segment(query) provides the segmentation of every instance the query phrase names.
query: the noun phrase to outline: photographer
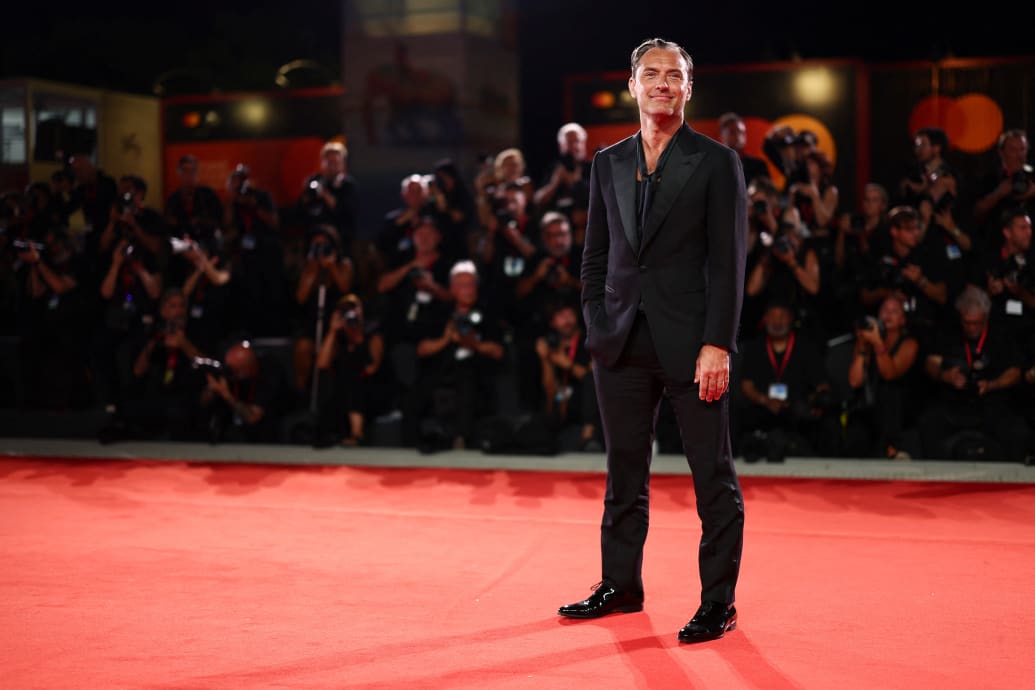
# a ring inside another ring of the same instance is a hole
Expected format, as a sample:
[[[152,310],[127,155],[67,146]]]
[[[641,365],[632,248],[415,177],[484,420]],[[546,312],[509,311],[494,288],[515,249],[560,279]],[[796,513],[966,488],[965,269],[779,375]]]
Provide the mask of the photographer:
[[[746,150],[747,142],[747,127],[745,122],[739,114],[732,112],[726,112],[719,116],[718,121],[720,142],[737,152],[743,170],[745,184],[750,185],[752,181],[762,177],[769,178],[769,168],[763,159],[748,154]]]
[[[179,159],[177,168],[180,184],[167,198],[165,206],[165,220],[169,235],[180,237],[197,237],[199,227],[216,228],[223,221],[223,208],[221,200],[212,188],[199,182],[199,161],[194,155],[184,155]]]
[[[505,312],[513,308],[517,280],[525,270],[526,264],[535,252],[536,247],[531,237],[532,223],[528,208],[528,197],[520,185],[511,183],[502,192],[503,205],[482,228],[482,233],[477,242],[475,256],[479,269],[484,277],[481,289],[486,298]]]
[[[383,274],[378,282],[378,291],[385,296],[384,323],[385,335],[390,347],[400,342],[414,340],[413,326],[420,321],[423,312],[453,300],[448,288],[450,264],[448,258],[440,251],[441,233],[434,218],[430,216],[422,216],[418,222],[412,234],[413,257]]]
[[[101,297],[101,322],[94,328],[93,367],[98,402],[110,412],[121,402],[132,380],[132,350],[154,321],[157,302],[161,294],[163,281],[158,269],[157,260],[152,253],[123,237],[116,242],[110,255],[110,262],[99,289]]]
[[[357,227],[359,198],[356,180],[348,173],[347,166],[348,151],[345,145],[338,141],[329,141],[323,147],[320,154],[321,170],[305,179],[302,193],[297,202],[297,208],[301,216],[304,229],[308,231],[315,227],[329,225],[335,228],[339,239],[339,249],[343,257],[351,257]]]
[[[1029,145],[1027,134],[1021,129],[1008,129],[1000,135],[997,145],[999,164],[994,172],[986,175],[978,181],[975,192],[974,217],[982,231],[983,246],[990,249],[1000,242],[1000,220],[1008,209],[1020,206],[1030,217],[1035,210],[1035,172],[1028,163]]]
[[[189,440],[196,406],[196,396],[200,383],[192,365],[193,359],[199,356],[199,351],[185,334],[186,312],[186,301],[180,288],[170,288],[162,294],[158,310],[158,320],[142,342],[138,342],[132,370],[134,383],[132,397],[119,407],[110,424],[100,431],[100,440],[106,443],[129,438],[157,438],[171,440]]]
[[[295,336],[293,356],[294,368],[294,388],[300,404],[308,399],[316,350],[315,337],[318,321],[322,333],[326,333],[332,305],[351,290],[353,278],[353,266],[350,258],[341,256],[338,231],[330,225],[316,225],[310,231],[306,263],[299,278],[295,293],[297,312],[294,331]]]
[[[449,275],[450,292],[453,298],[452,309],[439,309],[437,315],[429,312],[421,327],[424,336],[418,341],[416,351],[418,362],[417,382],[409,406],[407,435],[416,438],[422,450],[477,447],[475,424],[479,418],[492,414],[495,408],[493,385],[494,373],[505,352],[494,314],[479,299],[478,277],[474,262],[462,261],[453,265]]]
[[[279,406],[286,388],[280,367],[259,357],[248,341],[242,341],[232,345],[227,351],[223,363],[197,358],[192,364],[205,375],[205,386],[200,395],[200,411],[211,443],[228,442],[271,443],[276,441],[278,426],[283,411]]]
[[[339,300],[332,315],[330,329],[321,347],[317,362],[317,369],[330,375],[330,387],[323,387],[326,397],[321,401],[317,435],[318,442],[327,445],[339,442],[343,445],[354,446],[364,444],[366,436],[366,420],[378,399],[383,401],[385,396],[383,377],[381,373],[385,349],[384,339],[376,329],[376,324],[368,324],[364,319],[362,302],[355,294],[349,294]],[[347,433],[342,435],[343,426]]]
[[[925,458],[979,459],[975,449],[987,448],[987,459],[1002,457],[1021,461],[1027,448],[1029,430],[1023,419],[1012,406],[1008,391],[1020,383],[1022,359],[1015,340],[1010,334],[990,321],[991,300],[985,291],[969,284],[955,301],[959,316],[958,326],[942,336],[925,360],[925,372],[938,386],[938,399],[919,419]],[[961,430],[976,430],[983,436],[979,446],[967,446],[957,432]]]
[[[387,213],[374,243],[381,261],[382,274],[387,271],[393,271],[412,260],[415,252],[413,238],[414,233],[425,217],[431,215],[431,206],[427,176],[412,174],[405,177],[400,184],[401,206]]]
[[[941,310],[948,297],[948,288],[944,279],[945,265],[944,253],[932,250],[933,245],[925,244],[918,212],[910,206],[897,206],[889,212],[890,250],[880,255],[871,256],[867,273],[860,292],[860,301],[864,308],[873,308],[890,295],[898,297],[905,307],[911,331],[920,337],[922,350],[927,344],[922,337],[931,335],[940,323]]]
[[[919,350],[918,341],[907,333],[904,306],[896,296],[888,296],[882,303],[877,317],[865,316],[855,324],[855,347],[848,371],[848,382],[856,397],[848,403],[844,453],[852,457],[906,458],[921,455],[918,445],[904,436],[903,431],[913,425],[918,399],[914,370]]]
[[[431,211],[436,217],[443,234],[443,251],[452,262],[468,258],[474,250],[473,229],[475,213],[474,200],[456,163],[452,159],[446,158],[436,162],[428,182]]]
[[[224,218],[224,246],[222,268],[230,272],[230,299],[233,326],[254,337],[265,336],[285,336],[289,331],[290,292],[285,264],[284,248],[279,233],[279,215],[271,195],[266,191],[255,186],[247,166],[239,163],[227,178],[228,201]]]
[[[799,163],[803,168],[804,173],[802,179],[794,181],[787,187],[788,204],[797,208],[802,222],[809,230],[811,235],[820,235],[829,227],[835,216],[839,201],[839,190],[833,179],[833,165],[822,151],[816,150],[803,154]]]
[[[756,263],[748,274],[745,293],[747,297],[767,303],[771,300],[776,299],[789,305],[799,326],[817,337],[821,337],[822,329],[816,305],[821,283],[819,259],[815,250],[807,246],[800,230],[800,217],[796,208],[790,207],[782,211],[778,232],[775,236],[764,230],[759,232],[760,254]]]
[[[533,194],[533,204],[537,212],[559,211],[570,215],[575,206],[588,207],[589,190],[588,185],[592,160],[588,154],[587,145],[588,136],[586,131],[579,123],[571,122],[562,126],[557,133],[558,158],[553,165],[549,176]]]
[[[226,188],[228,199],[224,214],[222,227],[224,228],[228,245],[245,245],[255,242],[255,236],[275,233],[279,225],[278,213],[272,197],[267,191],[255,187],[251,180],[249,167],[243,163],[237,165],[227,178]]]
[[[70,150],[67,165],[68,170],[74,178],[74,186],[71,192],[69,201],[65,209],[69,215],[81,210],[85,224],[85,254],[93,270],[95,261],[103,254],[97,245],[100,235],[99,231],[108,223],[110,211],[118,196],[118,189],[115,179],[93,164],[91,151],[84,146],[78,146]]]
[[[1028,343],[1035,334],[1035,260],[1031,250],[1032,229],[1031,218],[1023,209],[1017,207],[1006,210],[1001,220],[1001,244],[993,251],[986,252],[977,266],[971,282],[987,291],[992,301],[990,317],[993,324],[1011,334],[1019,342]]]
[[[171,238],[172,252],[193,264],[193,270],[184,283],[182,288],[189,305],[186,329],[189,337],[204,352],[211,353],[217,350],[230,329],[230,290],[231,272],[220,266],[221,258],[208,243],[201,244],[194,241]]]
[[[108,221],[99,239],[99,250],[103,253],[109,252],[115,244],[124,239],[136,247],[146,249],[153,257],[161,258],[165,233],[161,216],[158,212],[145,206],[147,183],[143,178],[135,175],[125,175],[119,179],[118,197],[110,209]]]
[[[602,450],[599,428],[599,415],[592,373],[592,359],[585,347],[584,333],[579,324],[579,311],[569,301],[550,305],[548,312],[549,331],[535,340],[535,351],[539,358],[542,395],[541,403],[551,430],[559,436],[568,427],[575,426],[579,427],[579,440],[575,450]]]
[[[949,149],[949,140],[944,130],[936,127],[925,127],[917,130],[913,140],[915,163],[913,168],[899,182],[899,203],[916,207],[921,197],[926,196],[936,200],[948,192],[955,197],[958,193],[958,176],[944,159]]]
[[[87,367],[83,354],[91,315],[81,290],[84,267],[81,257],[73,253],[70,241],[63,230],[51,229],[43,233],[41,242],[22,239],[13,240],[12,245],[20,270],[17,278],[21,286],[20,318],[17,325],[21,335],[20,354],[23,384],[30,405],[59,409],[84,406],[90,397]]]
[[[534,198],[534,187],[526,172],[526,165],[523,153],[517,148],[508,148],[498,153],[490,165],[481,170],[475,180],[476,203],[479,225],[483,228],[491,228],[498,213],[506,208],[508,200],[505,198],[508,188],[516,188],[522,192],[526,205],[530,204]]]
[[[740,427],[733,437],[739,440],[740,450],[748,461],[755,461],[764,456],[771,461],[782,461],[785,455],[836,454],[836,424],[831,413],[835,403],[824,366],[819,342],[793,327],[793,312],[789,304],[777,298],[769,302],[763,316],[764,334],[749,341],[744,347],[740,388],[740,414],[734,416]]]

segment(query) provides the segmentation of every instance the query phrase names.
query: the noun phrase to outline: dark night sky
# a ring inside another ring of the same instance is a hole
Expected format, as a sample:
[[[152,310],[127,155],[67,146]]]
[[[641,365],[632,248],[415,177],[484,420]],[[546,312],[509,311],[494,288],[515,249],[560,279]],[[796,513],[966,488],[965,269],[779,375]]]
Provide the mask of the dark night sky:
[[[631,48],[643,38],[659,35],[685,44],[699,66],[800,58],[856,57],[875,62],[936,58],[1033,54],[1031,21],[1013,12],[1005,21],[982,20],[972,5],[965,11],[923,10],[910,3],[783,3],[723,2],[701,3],[599,0],[515,0],[519,11],[523,137],[531,162],[551,153],[537,142],[550,141],[564,114],[561,105],[564,74],[625,69]],[[5,9],[5,38],[0,43],[0,76],[31,76],[147,94],[157,76],[170,69],[185,68],[200,88],[218,87],[228,91],[270,88],[277,66],[299,57],[316,59],[338,73],[340,56],[339,0],[301,0],[260,6],[240,0],[162,3],[49,0],[45,2],[22,2]],[[834,7],[846,18],[834,17]]]

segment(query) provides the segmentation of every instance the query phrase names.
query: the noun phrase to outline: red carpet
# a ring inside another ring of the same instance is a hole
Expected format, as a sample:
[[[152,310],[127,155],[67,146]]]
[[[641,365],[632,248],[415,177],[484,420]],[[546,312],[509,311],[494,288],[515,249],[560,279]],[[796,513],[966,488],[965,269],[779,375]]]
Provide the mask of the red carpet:
[[[739,595],[740,627],[720,641],[680,647],[674,637],[697,605],[696,543],[698,535],[689,478],[658,476],[653,481],[652,523],[645,561],[646,611],[573,624],[555,617],[556,606],[587,595],[598,576],[598,534],[603,477],[583,474],[336,468],[0,459],[0,632],[1,688],[703,688],[1032,688],[1035,664],[1035,489],[1033,485],[744,479],[748,529]]]

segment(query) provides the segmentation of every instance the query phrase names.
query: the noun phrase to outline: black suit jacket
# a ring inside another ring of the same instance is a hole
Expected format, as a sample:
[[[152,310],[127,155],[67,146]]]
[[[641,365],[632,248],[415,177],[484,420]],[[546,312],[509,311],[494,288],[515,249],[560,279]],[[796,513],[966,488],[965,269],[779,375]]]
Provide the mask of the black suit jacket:
[[[740,160],[735,151],[684,125],[662,172],[641,238],[637,230],[636,187],[638,133],[595,154],[590,177],[590,203],[581,274],[583,282],[582,305],[587,328],[586,347],[605,366],[613,365],[621,353],[641,303],[661,364],[668,376],[679,381],[692,381],[700,348],[705,342],[736,351],[737,330],[744,292],[748,205]]]

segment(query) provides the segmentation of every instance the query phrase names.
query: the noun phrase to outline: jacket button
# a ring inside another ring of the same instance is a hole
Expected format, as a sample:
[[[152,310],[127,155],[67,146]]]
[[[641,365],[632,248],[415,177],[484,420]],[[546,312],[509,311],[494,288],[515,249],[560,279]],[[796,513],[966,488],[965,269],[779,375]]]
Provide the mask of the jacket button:
[[[640,265],[639,267],[639,271],[642,272],[646,272],[647,268],[647,266],[645,265]]]

